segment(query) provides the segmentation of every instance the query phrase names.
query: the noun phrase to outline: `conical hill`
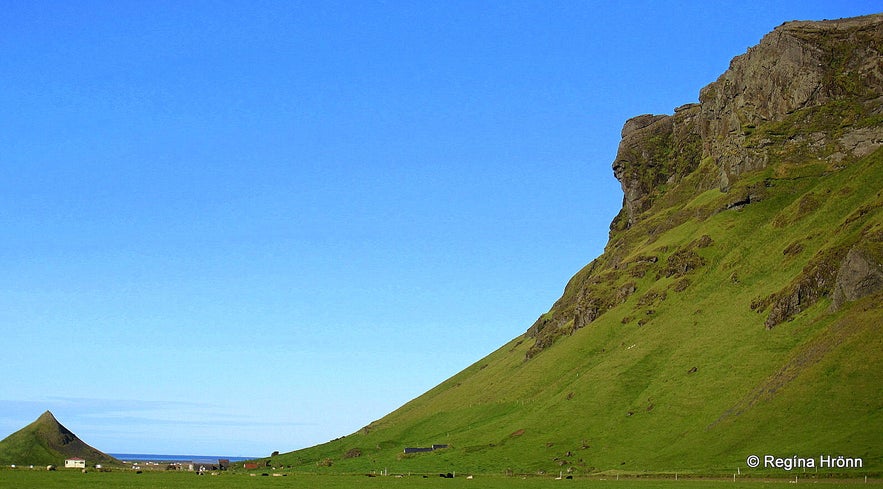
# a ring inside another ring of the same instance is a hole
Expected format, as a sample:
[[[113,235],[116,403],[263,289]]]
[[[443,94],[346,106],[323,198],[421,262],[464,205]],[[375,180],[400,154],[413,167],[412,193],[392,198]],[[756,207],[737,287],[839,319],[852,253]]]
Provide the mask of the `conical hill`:
[[[64,460],[70,458],[83,458],[88,465],[101,464],[119,464],[120,461],[94,448],[83,441],[58,421],[50,411],[46,411],[33,422],[20,430],[0,441],[0,464],[35,465],[50,465],[63,466]]]

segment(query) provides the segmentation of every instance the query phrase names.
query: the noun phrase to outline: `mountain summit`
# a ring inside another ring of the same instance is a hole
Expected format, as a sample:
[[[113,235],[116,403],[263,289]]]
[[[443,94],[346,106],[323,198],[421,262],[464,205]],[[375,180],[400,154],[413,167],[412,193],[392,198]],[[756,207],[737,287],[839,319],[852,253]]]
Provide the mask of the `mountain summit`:
[[[76,457],[84,459],[90,464],[120,464],[118,460],[92,447],[81,440],[72,432],[59,423],[50,411],[46,411],[39,417],[35,421],[0,441],[0,463],[5,464],[34,465],[53,465],[62,466],[65,459]]]
[[[883,471],[883,335],[883,55],[883,14],[834,21],[785,23],[733,61],[726,72],[699,92],[699,103],[681,106],[671,115],[642,115],[626,121],[613,170],[624,191],[623,208],[611,225],[606,251],[571,278],[560,299],[523,334],[431,390],[356,433],[322,445],[273,457],[272,463],[340,471],[535,473],[675,472],[750,473],[752,456],[822,460],[826,456],[861,460],[864,473]]]

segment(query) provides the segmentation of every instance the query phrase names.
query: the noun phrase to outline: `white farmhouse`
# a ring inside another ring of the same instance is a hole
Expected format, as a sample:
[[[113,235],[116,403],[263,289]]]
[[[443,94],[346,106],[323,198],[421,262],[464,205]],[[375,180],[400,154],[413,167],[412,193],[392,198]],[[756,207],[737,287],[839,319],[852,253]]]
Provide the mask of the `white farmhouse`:
[[[81,458],[73,457],[75,458],[70,458],[65,460],[65,468],[86,468],[86,461]]]

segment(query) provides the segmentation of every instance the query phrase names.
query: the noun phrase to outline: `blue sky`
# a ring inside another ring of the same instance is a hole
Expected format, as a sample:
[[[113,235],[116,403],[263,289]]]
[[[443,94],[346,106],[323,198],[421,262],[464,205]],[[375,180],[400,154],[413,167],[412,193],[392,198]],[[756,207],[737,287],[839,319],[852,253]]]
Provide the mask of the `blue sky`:
[[[301,448],[355,432],[524,332],[558,298],[568,278],[601,252],[623,195],[610,170],[625,119],[644,113],[665,113],[698,99],[699,90],[726,70],[730,60],[785,20],[850,17],[880,10],[878,2],[828,1],[760,2],[419,2],[397,1],[285,2],[3,2],[0,19],[0,345],[4,368],[0,404],[0,438],[25,426],[47,409],[88,443],[106,452],[217,454],[255,456]]]

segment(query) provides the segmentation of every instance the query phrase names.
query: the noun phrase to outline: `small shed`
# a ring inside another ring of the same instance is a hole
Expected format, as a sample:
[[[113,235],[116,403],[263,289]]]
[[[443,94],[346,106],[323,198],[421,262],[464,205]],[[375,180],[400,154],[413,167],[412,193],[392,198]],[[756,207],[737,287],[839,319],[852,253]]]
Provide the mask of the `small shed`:
[[[430,447],[408,447],[404,448],[404,453],[407,454],[415,453],[430,452],[434,450]]]
[[[74,457],[65,460],[65,468],[79,468],[81,469],[86,468],[86,462],[83,458]]]

